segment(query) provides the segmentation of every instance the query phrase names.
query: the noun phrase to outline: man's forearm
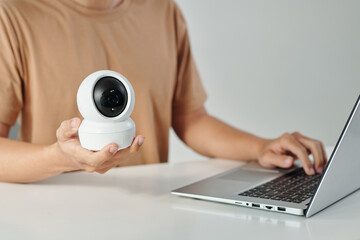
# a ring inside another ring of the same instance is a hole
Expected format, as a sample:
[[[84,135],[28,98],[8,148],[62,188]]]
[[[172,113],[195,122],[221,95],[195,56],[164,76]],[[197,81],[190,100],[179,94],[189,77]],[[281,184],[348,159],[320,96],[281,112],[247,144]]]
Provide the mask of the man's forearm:
[[[260,138],[235,128],[209,115],[205,112],[200,112],[198,116],[194,116],[190,119],[177,118],[175,125],[175,130],[181,139],[190,147],[201,154],[212,157],[233,159],[245,161],[257,159],[260,150],[266,142],[267,140]]]
[[[173,116],[173,127],[178,136],[189,146],[201,154],[213,157],[233,159],[246,161],[249,160],[258,160],[261,165],[268,168],[272,168],[276,167],[287,168],[291,167],[296,159],[300,160],[306,173],[310,175],[317,173],[322,173],[327,161],[325,150],[321,142],[304,136],[297,132],[291,133],[285,133],[275,139],[263,139],[237,129],[232,127],[221,121],[213,117],[208,115],[204,107],[193,112],[177,116]],[[308,154],[312,154],[314,160],[314,164],[310,160]]]
[[[24,183],[38,181],[53,176],[57,175],[65,171],[70,170],[66,159],[59,153],[55,144],[48,146],[31,144],[0,137],[0,182],[11,182]]]

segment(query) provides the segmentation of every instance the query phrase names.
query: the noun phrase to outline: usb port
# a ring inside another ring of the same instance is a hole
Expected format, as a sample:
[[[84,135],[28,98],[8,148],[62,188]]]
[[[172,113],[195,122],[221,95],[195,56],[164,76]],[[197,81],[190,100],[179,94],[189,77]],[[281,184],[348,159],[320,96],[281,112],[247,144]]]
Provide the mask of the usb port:
[[[278,207],[277,210],[280,211],[286,211],[286,208],[282,207]]]
[[[260,204],[256,204],[252,203],[252,207],[256,207],[259,208],[260,206]]]

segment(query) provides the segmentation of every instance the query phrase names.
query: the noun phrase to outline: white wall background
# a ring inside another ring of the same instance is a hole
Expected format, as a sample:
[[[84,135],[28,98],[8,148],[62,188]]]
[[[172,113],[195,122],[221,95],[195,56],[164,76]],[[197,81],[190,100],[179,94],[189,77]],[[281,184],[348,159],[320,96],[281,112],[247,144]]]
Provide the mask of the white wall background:
[[[276,137],[287,131],[291,132],[297,130],[305,134],[321,140],[327,145],[334,145],[356,98],[360,91],[360,1],[356,0],[232,0],[177,0],[187,20],[192,44],[192,50],[209,97],[206,106],[209,112],[234,126],[265,137]],[[175,162],[203,158],[181,144],[172,131],[170,147],[170,161]],[[15,137],[13,128],[11,136]]]
[[[335,145],[337,139],[360,91],[360,1],[356,0],[240,0],[176,0],[187,20],[192,46],[192,50],[209,97],[206,106],[209,112],[234,126],[265,137],[276,137],[285,132],[300,131],[304,134],[323,141],[327,145]],[[172,131],[170,150],[170,161],[183,161],[202,158],[181,144]]]

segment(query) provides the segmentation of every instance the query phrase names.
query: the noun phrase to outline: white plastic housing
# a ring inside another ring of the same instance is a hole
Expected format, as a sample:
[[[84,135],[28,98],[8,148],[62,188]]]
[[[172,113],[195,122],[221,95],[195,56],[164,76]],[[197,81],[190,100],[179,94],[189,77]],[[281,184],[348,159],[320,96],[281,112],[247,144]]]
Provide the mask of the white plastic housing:
[[[79,111],[84,118],[81,124],[78,132],[81,145],[87,149],[96,151],[100,150],[109,143],[115,143],[119,146],[118,150],[126,148],[130,146],[135,136],[135,132],[136,128],[134,123],[130,116],[133,110],[135,103],[135,96],[134,91],[129,81],[122,75],[116,72],[108,70],[101,70],[91,74],[83,80],[78,90],[77,97],[77,103]],[[117,79],[122,82],[126,89],[128,97],[126,106],[123,112],[119,115],[115,117],[107,117],[100,113],[95,104],[93,96],[94,87],[98,80],[104,77],[109,77],[109,76]]]
[[[135,136],[135,124],[131,118],[126,119],[128,120],[117,122],[102,123],[96,122],[92,122],[85,119],[82,122],[78,131],[79,137],[80,142],[83,147],[87,149],[96,151],[100,150],[105,146],[110,143],[115,143],[119,146],[118,150],[126,148],[130,146]]]

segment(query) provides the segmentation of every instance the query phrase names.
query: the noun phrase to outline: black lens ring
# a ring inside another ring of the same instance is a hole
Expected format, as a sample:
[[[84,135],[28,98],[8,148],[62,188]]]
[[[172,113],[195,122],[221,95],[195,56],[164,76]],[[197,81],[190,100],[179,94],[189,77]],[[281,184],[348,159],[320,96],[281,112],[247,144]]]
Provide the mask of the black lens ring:
[[[97,81],[94,87],[93,94],[93,99],[96,107],[100,113],[107,117],[115,117],[121,114],[125,109],[128,103],[128,96],[126,88],[122,82],[115,78],[110,76],[107,76],[102,78]]]

